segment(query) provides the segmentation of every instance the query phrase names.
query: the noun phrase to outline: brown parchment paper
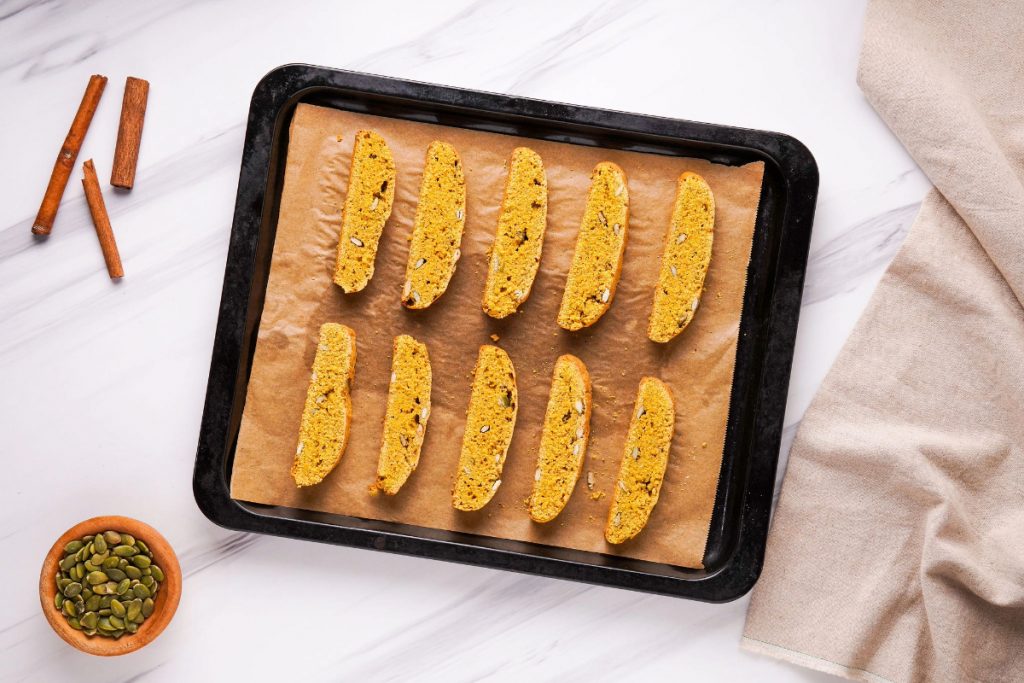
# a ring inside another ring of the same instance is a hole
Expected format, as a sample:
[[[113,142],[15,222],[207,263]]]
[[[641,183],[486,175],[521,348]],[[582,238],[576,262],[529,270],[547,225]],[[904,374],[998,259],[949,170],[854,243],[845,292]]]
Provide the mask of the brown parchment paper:
[[[293,118],[275,246],[232,475],[232,495],[235,499],[614,554],[686,567],[701,568],[721,463],[744,286],[763,172],[761,162],[735,168],[698,160],[562,144],[301,105]],[[628,240],[622,276],[611,308],[594,327],[573,334],[559,329],[555,320],[594,165],[606,159],[618,163],[627,174],[631,200]],[[521,144],[542,155],[549,183],[549,214],[541,266],[530,297],[518,313],[498,322],[480,310],[487,250],[493,238],[510,152]],[[457,148],[464,163],[468,201],[461,262],[445,295],[426,311],[406,311],[400,304],[407,250],[426,148],[433,139],[447,140]],[[452,509],[450,494],[458,459],[472,370],[480,344],[497,343],[509,353],[516,368],[520,401],[517,424],[498,493],[484,510],[469,514]],[[714,250],[701,307],[689,329],[666,346],[647,341],[646,327],[679,174],[687,169],[704,175],[715,193],[717,209]],[[326,321],[344,322],[357,332],[357,359],[350,440],[341,462],[319,487],[297,490],[289,474],[319,326]],[[646,528],[636,539],[616,548],[604,542],[603,530],[638,383],[644,374],[660,377],[673,389],[677,407],[675,436],[660,500]],[[592,377],[594,405],[591,438],[581,478],[563,514],[547,525],[533,523],[526,512],[554,360],[567,351],[583,359]],[[394,209],[381,238],[374,277],[363,292],[347,296],[331,282],[354,135],[362,127],[378,131],[392,148],[398,171]],[[433,371],[432,409],[419,466],[397,497],[371,496],[367,489],[375,478],[389,378],[393,336],[408,333],[428,345]],[[587,487],[587,473],[593,473],[594,488]]]

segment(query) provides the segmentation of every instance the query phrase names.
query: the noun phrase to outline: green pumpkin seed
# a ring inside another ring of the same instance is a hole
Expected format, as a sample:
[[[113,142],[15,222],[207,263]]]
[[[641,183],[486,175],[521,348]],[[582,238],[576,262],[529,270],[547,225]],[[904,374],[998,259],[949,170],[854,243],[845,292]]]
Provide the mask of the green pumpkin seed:
[[[67,543],[64,547],[64,555],[58,563],[60,571],[54,573],[54,579],[57,589],[54,599],[54,607],[62,612],[72,627],[88,635],[115,638],[138,632],[140,624],[155,612],[154,598],[166,576],[164,571],[152,561],[152,552],[146,543],[127,534],[109,530],[98,535],[91,535]]]
[[[89,573],[86,578],[87,582],[93,586],[105,583],[109,580],[107,574],[101,571],[96,570]]]

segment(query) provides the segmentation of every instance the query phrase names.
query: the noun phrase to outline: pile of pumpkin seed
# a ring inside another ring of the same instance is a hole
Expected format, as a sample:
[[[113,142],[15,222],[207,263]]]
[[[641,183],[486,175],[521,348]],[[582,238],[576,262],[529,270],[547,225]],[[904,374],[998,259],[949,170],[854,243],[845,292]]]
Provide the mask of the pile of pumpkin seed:
[[[164,577],[163,570],[152,561],[152,554],[145,542],[126,533],[107,531],[101,534],[88,535],[67,544],[55,578],[57,587],[54,606],[63,613],[71,627],[87,634],[119,638],[126,633],[133,634],[154,611],[154,599]]]

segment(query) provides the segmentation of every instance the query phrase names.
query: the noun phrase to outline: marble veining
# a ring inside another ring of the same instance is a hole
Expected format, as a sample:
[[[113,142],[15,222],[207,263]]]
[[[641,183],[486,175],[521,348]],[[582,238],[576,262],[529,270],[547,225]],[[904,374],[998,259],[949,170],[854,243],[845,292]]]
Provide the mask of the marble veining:
[[[0,618],[0,681],[361,680],[520,680],[527,676],[587,681],[621,677],[676,678],[683,671],[709,681],[823,681],[827,678],[743,653],[737,649],[747,600],[712,605],[450,564],[221,530],[204,519],[192,499],[191,474],[227,247],[249,96],[260,76],[283,62],[309,62],[460,86],[637,112],[779,130],[798,136],[818,157],[821,187],[782,447],[783,463],[807,405],[913,220],[928,182],[863,100],[854,82],[863,1],[691,5],[663,0],[553,3],[541,0],[351,3],[310,2],[291,5],[240,1],[164,3],[7,0],[0,3],[0,149],[4,149],[4,200],[0,213],[0,448],[4,456],[0,538],[25,558],[0,565],[9,603]],[[48,630],[34,594],[39,562],[53,538],[79,519],[108,512],[140,516],[161,530],[177,549],[185,573],[184,600],[175,621],[154,645],[127,657],[102,662],[69,649]],[[131,193],[104,191],[127,275],[120,284],[108,280],[76,173],[72,176],[51,238],[35,240],[29,230],[61,140],[91,72],[111,77],[79,160],[95,158],[102,180],[109,171],[125,75],[145,77],[152,87],[136,187]],[[116,477],[126,471],[141,483],[128,489]],[[388,31],[363,30],[384,17]]]

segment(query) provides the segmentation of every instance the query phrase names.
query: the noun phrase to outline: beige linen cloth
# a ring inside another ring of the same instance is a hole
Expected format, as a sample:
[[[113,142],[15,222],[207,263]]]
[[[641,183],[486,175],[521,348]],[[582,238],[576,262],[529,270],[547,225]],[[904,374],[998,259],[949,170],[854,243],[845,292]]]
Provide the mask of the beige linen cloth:
[[[910,233],[806,415],[794,445],[768,543],[765,567],[752,599],[743,641],[744,648],[858,681],[1024,681],[1024,35],[1024,2],[874,0],[868,8],[858,81],[865,94],[934,184]]]

